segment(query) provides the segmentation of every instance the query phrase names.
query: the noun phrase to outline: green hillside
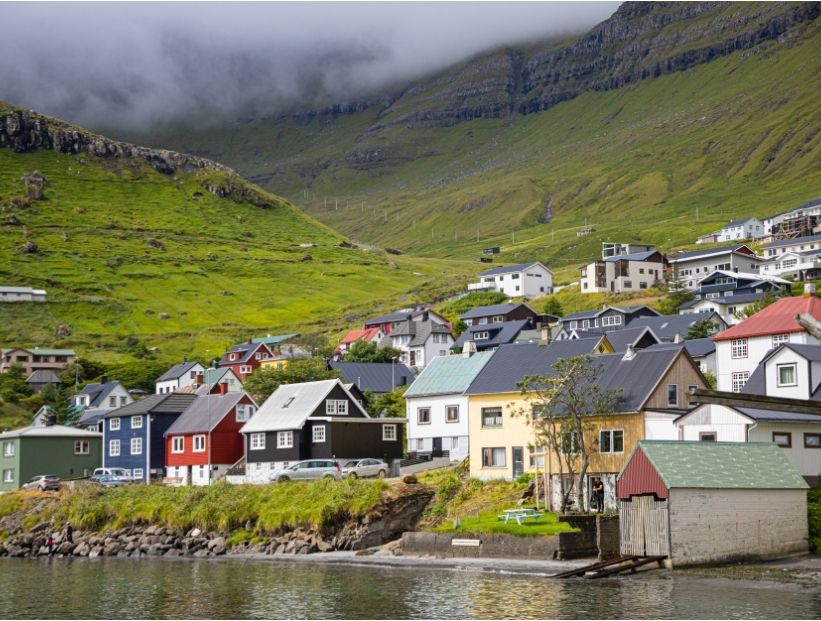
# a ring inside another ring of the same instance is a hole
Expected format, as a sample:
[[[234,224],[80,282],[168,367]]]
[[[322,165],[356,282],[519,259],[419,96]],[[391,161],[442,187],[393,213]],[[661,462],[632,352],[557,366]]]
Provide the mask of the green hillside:
[[[189,354],[216,356],[228,345],[248,336],[287,331],[334,333],[355,321],[358,314],[422,300],[459,287],[471,266],[459,262],[388,255],[382,251],[353,248],[341,236],[302,213],[288,203],[222,171],[201,170],[190,173],[160,174],[143,159],[64,154],[46,150],[18,153],[0,147],[0,284],[47,289],[48,303],[0,304],[0,344],[75,348],[83,357],[112,362],[130,357],[136,339],[163,359]],[[42,200],[27,200],[22,177],[38,170],[48,178]],[[68,335],[57,338],[60,325]]]
[[[557,271],[560,281],[577,276],[576,267],[598,256],[601,240],[651,242],[666,250],[691,244],[697,237],[742,214],[763,215],[792,207],[821,195],[821,158],[819,154],[821,107],[821,63],[818,19],[792,25],[784,35],[692,67],[603,91],[591,90],[542,112],[454,122],[420,122],[411,111],[423,109],[451,80],[468,93],[470,67],[492,83],[500,63],[514,52],[505,50],[412,85],[386,109],[372,106],[354,114],[303,116],[260,119],[226,129],[173,131],[155,136],[154,142],[182,147],[214,157],[289,199],[320,220],[356,239],[436,257],[475,257],[482,247],[502,245],[501,260],[541,259]],[[688,39],[691,48],[712,42],[720,28],[704,16],[705,38]],[[722,19],[742,19],[748,5],[721,5]],[[580,238],[576,234],[589,221],[595,232]],[[483,81],[473,89],[481,93]]]

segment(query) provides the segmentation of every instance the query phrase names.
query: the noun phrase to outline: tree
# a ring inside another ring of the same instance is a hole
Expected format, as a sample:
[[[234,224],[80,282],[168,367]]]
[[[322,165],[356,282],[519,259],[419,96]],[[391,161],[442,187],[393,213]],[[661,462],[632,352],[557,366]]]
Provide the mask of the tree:
[[[564,312],[561,304],[557,297],[553,296],[549,296],[546,300],[543,306],[543,312],[557,317],[562,317],[564,314]]]
[[[734,313],[734,316],[738,319],[743,320],[750,317],[779,299],[779,296],[777,296],[771,292],[766,292],[761,300],[757,301]]]
[[[679,274],[678,266],[674,264],[671,272],[667,280],[668,290],[668,296],[659,301],[654,305],[655,309],[664,315],[676,314],[678,307],[690,301],[694,298],[693,294],[685,288]]]
[[[9,403],[18,403],[23,399],[32,395],[33,392],[26,382],[26,378],[24,368],[18,363],[13,363],[6,373],[0,375],[0,396],[5,401]]]
[[[107,369],[105,365],[99,362],[83,358],[77,358],[74,362],[66,366],[59,374],[62,386],[67,388],[75,386],[77,382],[83,384],[101,376],[107,373]]]
[[[716,331],[716,326],[711,321],[704,319],[706,320],[701,320],[695,323],[690,327],[686,336],[686,339],[694,339],[707,338],[713,335]]]
[[[406,414],[406,406],[404,394],[408,387],[408,385],[396,387],[393,391],[378,395],[368,392],[365,393],[366,399],[366,409],[371,417],[381,417],[384,411],[384,417],[397,418],[403,418]]]
[[[65,389],[58,385],[48,385],[43,389],[42,394],[44,404],[48,409],[51,414],[55,416],[58,424],[71,426],[77,423],[81,410],[75,407],[72,402]]]
[[[334,345],[325,334],[317,333],[301,335],[296,341],[316,357],[331,357],[334,351]]]
[[[478,307],[499,304],[507,302],[508,298],[505,293],[496,291],[474,291],[457,299],[447,302],[440,307],[440,314],[445,317],[453,324],[458,320],[459,316],[471,309]]]
[[[458,339],[460,335],[464,332],[468,330],[468,326],[463,320],[459,319],[453,325],[453,335],[455,339]]]
[[[280,385],[336,378],[340,374],[335,370],[329,370],[324,359],[317,358],[300,360],[293,360],[283,367],[264,367],[260,368],[244,381],[244,387],[254,398],[260,404],[269,397]]]
[[[375,343],[359,340],[352,343],[345,355],[343,359],[347,362],[382,363],[390,363],[393,358],[398,358],[402,353],[398,350],[390,347],[379,349]]]
[[[154,393],[156,379],[164,373],[173,363],[154,360],[138,360],[109,367],[108,372],[111,380],[118,380],[128,389],[141,389],[150,393]]]
[[[585,511],[585,499],[582,486],[588,469],[590,456],[599,439],[591,437],[595,428],[591,422],[592,417],[601,417],[614,414],[621,397],[621,389],[603,389],[598,382],[603,367],[590,355],[561,358],[552,367],[554,373],[525,376],[517,385],[523,394],[527,395],[530,407],[515,410],[514,415],[527,416],[528,424],[533,428],[536,445],[545,447],[549,457],[555,457],[559,478],[562,482],[568,476],[573,485],[561,489],[563,512],[571,503],[571,495],[575,492],[580,511]]]

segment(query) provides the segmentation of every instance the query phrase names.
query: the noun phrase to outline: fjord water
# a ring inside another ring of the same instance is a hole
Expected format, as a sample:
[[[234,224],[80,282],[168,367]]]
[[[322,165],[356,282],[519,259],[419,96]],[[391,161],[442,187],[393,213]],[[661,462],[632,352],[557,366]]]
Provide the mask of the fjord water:
[[[285,563],[254,560],[194,561],[106,559],[1,559],[0,564],[0,618],[401,618],[781,618],[812,619],[821,617],[821,594],[789,588],[765,588],[754,583],[695,578],[662,572],[598,581],[555,581],[542,576],[403,568],[330,566],[310,563]]]

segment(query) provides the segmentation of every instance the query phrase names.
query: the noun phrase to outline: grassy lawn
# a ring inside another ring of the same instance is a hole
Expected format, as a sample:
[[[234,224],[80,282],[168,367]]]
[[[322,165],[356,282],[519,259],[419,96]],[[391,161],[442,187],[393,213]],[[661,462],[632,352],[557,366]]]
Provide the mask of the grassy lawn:
[[[566,523],[557,521],[556,513],[546,513],[542,515],[538,523],[529,520],[520,525],[513,520],[506,523],[498,518],[500,511],[485,511],[477,515],[462,518],[458,527],[454,527],[452,522],[446,522],[432,530],[439,532],[492,533],[507,534],[521,536],[538,536],[553,535],[560,532],[570,532],[575,530]]]

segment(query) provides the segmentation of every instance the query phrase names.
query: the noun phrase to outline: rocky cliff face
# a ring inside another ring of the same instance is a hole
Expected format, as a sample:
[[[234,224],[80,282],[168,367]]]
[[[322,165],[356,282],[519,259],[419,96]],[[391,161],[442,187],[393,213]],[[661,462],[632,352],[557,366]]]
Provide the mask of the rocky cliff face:
[[[198,169],[218,170],[234,174],[231,169],[214,161],[168,150],[152,149],[110,139],[70,125],[56,119],[21,109],[12,109],[0,114],[0,148],[4,147],[20,153],[43,149],[51,150],[69,154],[85,153],[106,158],[140,158],[146,160],[154,169],[164,174],[172,174],[176,172],[191,172]]]

